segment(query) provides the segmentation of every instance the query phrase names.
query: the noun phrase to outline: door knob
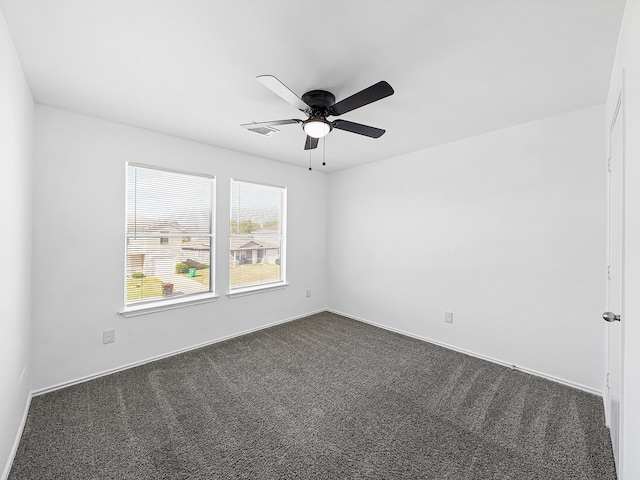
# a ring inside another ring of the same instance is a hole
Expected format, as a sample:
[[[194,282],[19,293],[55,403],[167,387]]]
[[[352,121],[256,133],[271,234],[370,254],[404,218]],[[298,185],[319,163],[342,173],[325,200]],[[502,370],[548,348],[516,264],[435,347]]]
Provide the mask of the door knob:
[[[620,315],[617,315],[611,312],[607,312],[603,313],[603,319],[608,322],[620,321]]]

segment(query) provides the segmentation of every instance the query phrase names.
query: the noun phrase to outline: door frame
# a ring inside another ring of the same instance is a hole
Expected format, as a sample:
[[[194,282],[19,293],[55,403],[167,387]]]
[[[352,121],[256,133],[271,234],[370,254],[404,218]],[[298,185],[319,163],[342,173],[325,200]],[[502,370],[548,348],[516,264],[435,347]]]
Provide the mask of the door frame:
[[[621,480],[624,451],[623,445],[624,439],[624,409],[625,337],[625,208],[625,149],[626,135],[625,106],[625,70],[622,69],[620,82],[617,88],[616,105],[608,126],[607,139],[607,244],[606,295],[607,310],[610,310],[611,298],[611,274],[620,275],[620,312],[614,312],[620,315],[620,402],[618,414],[618,430],[617,434],[618,458],[617,466],[619,470],[618,475]],[[612,175],[610,160],[612,156],[612,140],[614,128],[617,123],[620,129],[621,140],[619,161],[614,167],[619,168],[621,177],[620,187],[621,191],[614,194],[620,195],[620,261],[620,266],[612,266],[611,243],[611,232],[612,224],[611,220],[612,202]],[[605,418],[606,425],[611,430],[612,415],[609,382],[609,375],[611,371],[609,349],[611,325],[605,322],[605,346],[604,350],[605,360],[604,396]],[[619,272],[614,271],[619,268]]]

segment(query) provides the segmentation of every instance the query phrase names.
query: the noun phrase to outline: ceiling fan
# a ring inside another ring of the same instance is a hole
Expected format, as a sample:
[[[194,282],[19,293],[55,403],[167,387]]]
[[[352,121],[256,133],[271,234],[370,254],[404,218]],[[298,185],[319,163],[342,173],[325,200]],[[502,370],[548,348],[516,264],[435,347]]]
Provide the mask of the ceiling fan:
[[[300,124],[307,135],[304,150],[316,149],[318,140],[328,134],[333,128],[374,138],[378,138],[384,134],[386,130],[340,119],[330,121],[326,118],[330,116],[339,116],[393,94],[395,90],[385,81],[381,81],[336,103],[334,95],[330,92],[322,90],[312,90],[299,97],[274,76],[270,75],[263,75],[256,77],[259,82],[289,103],[307,115],[307,120],[295,119],[290,119],[262,122],[255,122],[239,125],[243,128],[264,134],[277,131],[271,127],[289,124]]]

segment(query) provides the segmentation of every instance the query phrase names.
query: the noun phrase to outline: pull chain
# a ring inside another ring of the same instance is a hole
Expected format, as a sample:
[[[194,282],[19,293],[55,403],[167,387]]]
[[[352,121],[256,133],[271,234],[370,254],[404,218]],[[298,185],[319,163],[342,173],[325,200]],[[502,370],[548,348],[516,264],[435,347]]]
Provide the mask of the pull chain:
[[[325,166],[326,164],[325,158],[326,152],[326,137],[327,136],[323,137],[323,161],[322,165]]]

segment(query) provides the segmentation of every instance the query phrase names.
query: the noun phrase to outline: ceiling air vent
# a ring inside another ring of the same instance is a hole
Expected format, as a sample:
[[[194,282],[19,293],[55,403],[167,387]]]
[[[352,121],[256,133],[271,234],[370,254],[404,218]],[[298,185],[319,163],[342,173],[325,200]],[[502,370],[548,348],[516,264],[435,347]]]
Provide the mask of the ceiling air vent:
[[[275,128],[267,126],[255,126],[257,127],[247,128],[248,130],[267,137],[274,135],[274,134],[279,132],[279,130]]]

